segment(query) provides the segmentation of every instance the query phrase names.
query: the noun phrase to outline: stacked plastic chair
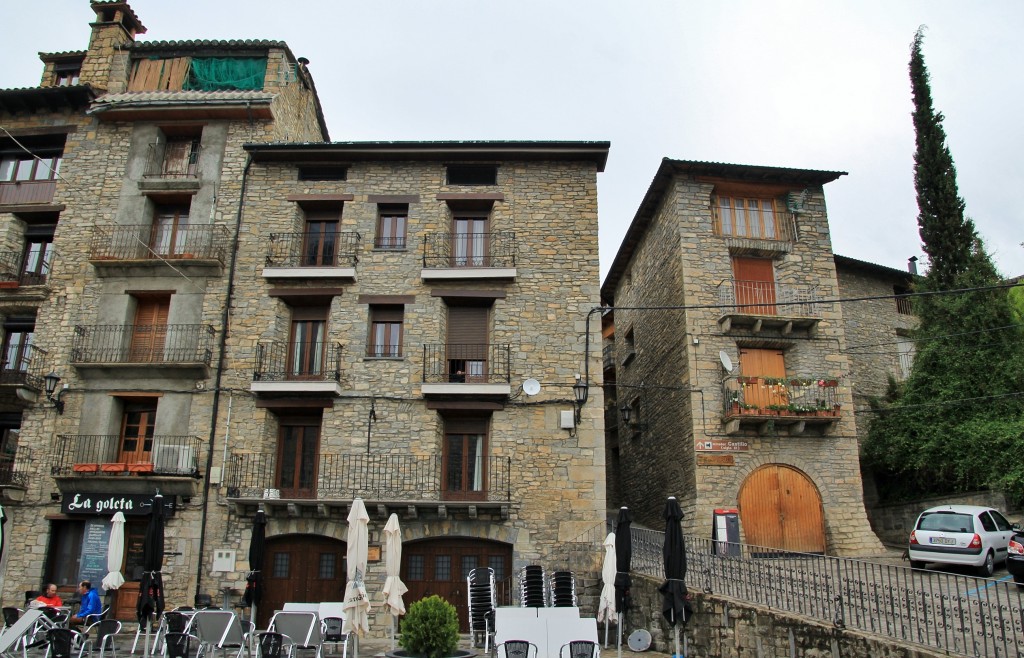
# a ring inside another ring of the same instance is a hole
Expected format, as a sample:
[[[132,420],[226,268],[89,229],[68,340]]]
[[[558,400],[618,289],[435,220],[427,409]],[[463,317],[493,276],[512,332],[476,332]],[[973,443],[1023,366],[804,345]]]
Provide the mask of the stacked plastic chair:
[[[494,612],[496,605],[496,589],[493,569],[485,567],[471,570],[467,578],[468,605],[470,628],[472,634],[483,633],[483,644],[485,653],[490,653],[490,639],[494,632]]]
[[[546,594],[546,581],[544,569],[538,565],[529,565],[524,567],[519,571],[520,595],[520,599],[521,607],[547,607]]]
[[[556,571],[551,574],[549,583],[550,585],[550,596],[549,600],[552,607],[577,607],[578,604],[577,599],[574,576],[571,571]]]

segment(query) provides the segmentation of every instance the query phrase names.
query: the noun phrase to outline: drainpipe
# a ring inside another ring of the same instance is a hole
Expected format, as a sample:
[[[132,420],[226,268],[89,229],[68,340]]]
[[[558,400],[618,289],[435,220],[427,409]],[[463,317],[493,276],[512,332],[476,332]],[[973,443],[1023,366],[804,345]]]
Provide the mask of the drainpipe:
[[[214,396],[211,413],[211,420],[208,445],[209,446],[203,485],[203,505],[198,555],[197,578],[195,594],[200,595],[203,575],[203,557],[205,548],[207,523],[210,500],[211,481],[210,477],[213,461],[217,421],[222,390],[221,387],[223,375],[229,318],[229,311],[233,297],[235,276],[240,230],[247,184],[247,178],[252,162],[251,154],[247,154],[247,160],[242,174],[240,196],[237,209],[235,229],[229,263],[227,294],[221,319],[221,329],[214,387]]]

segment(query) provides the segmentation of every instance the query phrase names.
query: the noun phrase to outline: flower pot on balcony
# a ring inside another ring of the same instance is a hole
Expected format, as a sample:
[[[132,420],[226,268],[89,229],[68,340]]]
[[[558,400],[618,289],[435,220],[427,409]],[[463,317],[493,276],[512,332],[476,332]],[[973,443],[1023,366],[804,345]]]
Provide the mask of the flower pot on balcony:
[[[132,463],[134,464],[129,464],[127,469],[129,473],[148,474],[154,472],[154,467],[152,463]]]
[[[80,463],[73,465],[73,472],[78,473],[94,473],[98,472],[99,468],[99,463]]]
[[[19,281],[0,281],[0,289],[14,289],[19,287]]]
[[[127,469],[127,463],[104,463],[100,465],[100,472],[113,474],[120,473],[124,473]]]

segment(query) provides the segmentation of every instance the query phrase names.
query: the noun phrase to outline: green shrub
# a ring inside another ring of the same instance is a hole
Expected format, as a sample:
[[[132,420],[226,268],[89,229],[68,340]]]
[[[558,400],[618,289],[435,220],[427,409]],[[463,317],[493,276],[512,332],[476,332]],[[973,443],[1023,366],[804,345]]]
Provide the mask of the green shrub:
[[[412,603],[401,623],[401,633],[400,644],[407,651],[421,658],[444,658],[453,654],[458,647],[459,635],[459,622],[455,607],[437,595],[433,595]]]

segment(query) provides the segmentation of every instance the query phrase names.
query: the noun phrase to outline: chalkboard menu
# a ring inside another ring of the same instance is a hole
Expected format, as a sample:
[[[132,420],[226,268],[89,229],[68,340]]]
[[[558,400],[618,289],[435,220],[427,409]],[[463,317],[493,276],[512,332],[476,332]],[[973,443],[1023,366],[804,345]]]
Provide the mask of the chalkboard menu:
[[[111,524],[108,518],[98,518],[86,520],[83,536],[80,563],[79,581],[88,579],[102,595],[101,582],[107,572],[107,559],[109,539]]]

